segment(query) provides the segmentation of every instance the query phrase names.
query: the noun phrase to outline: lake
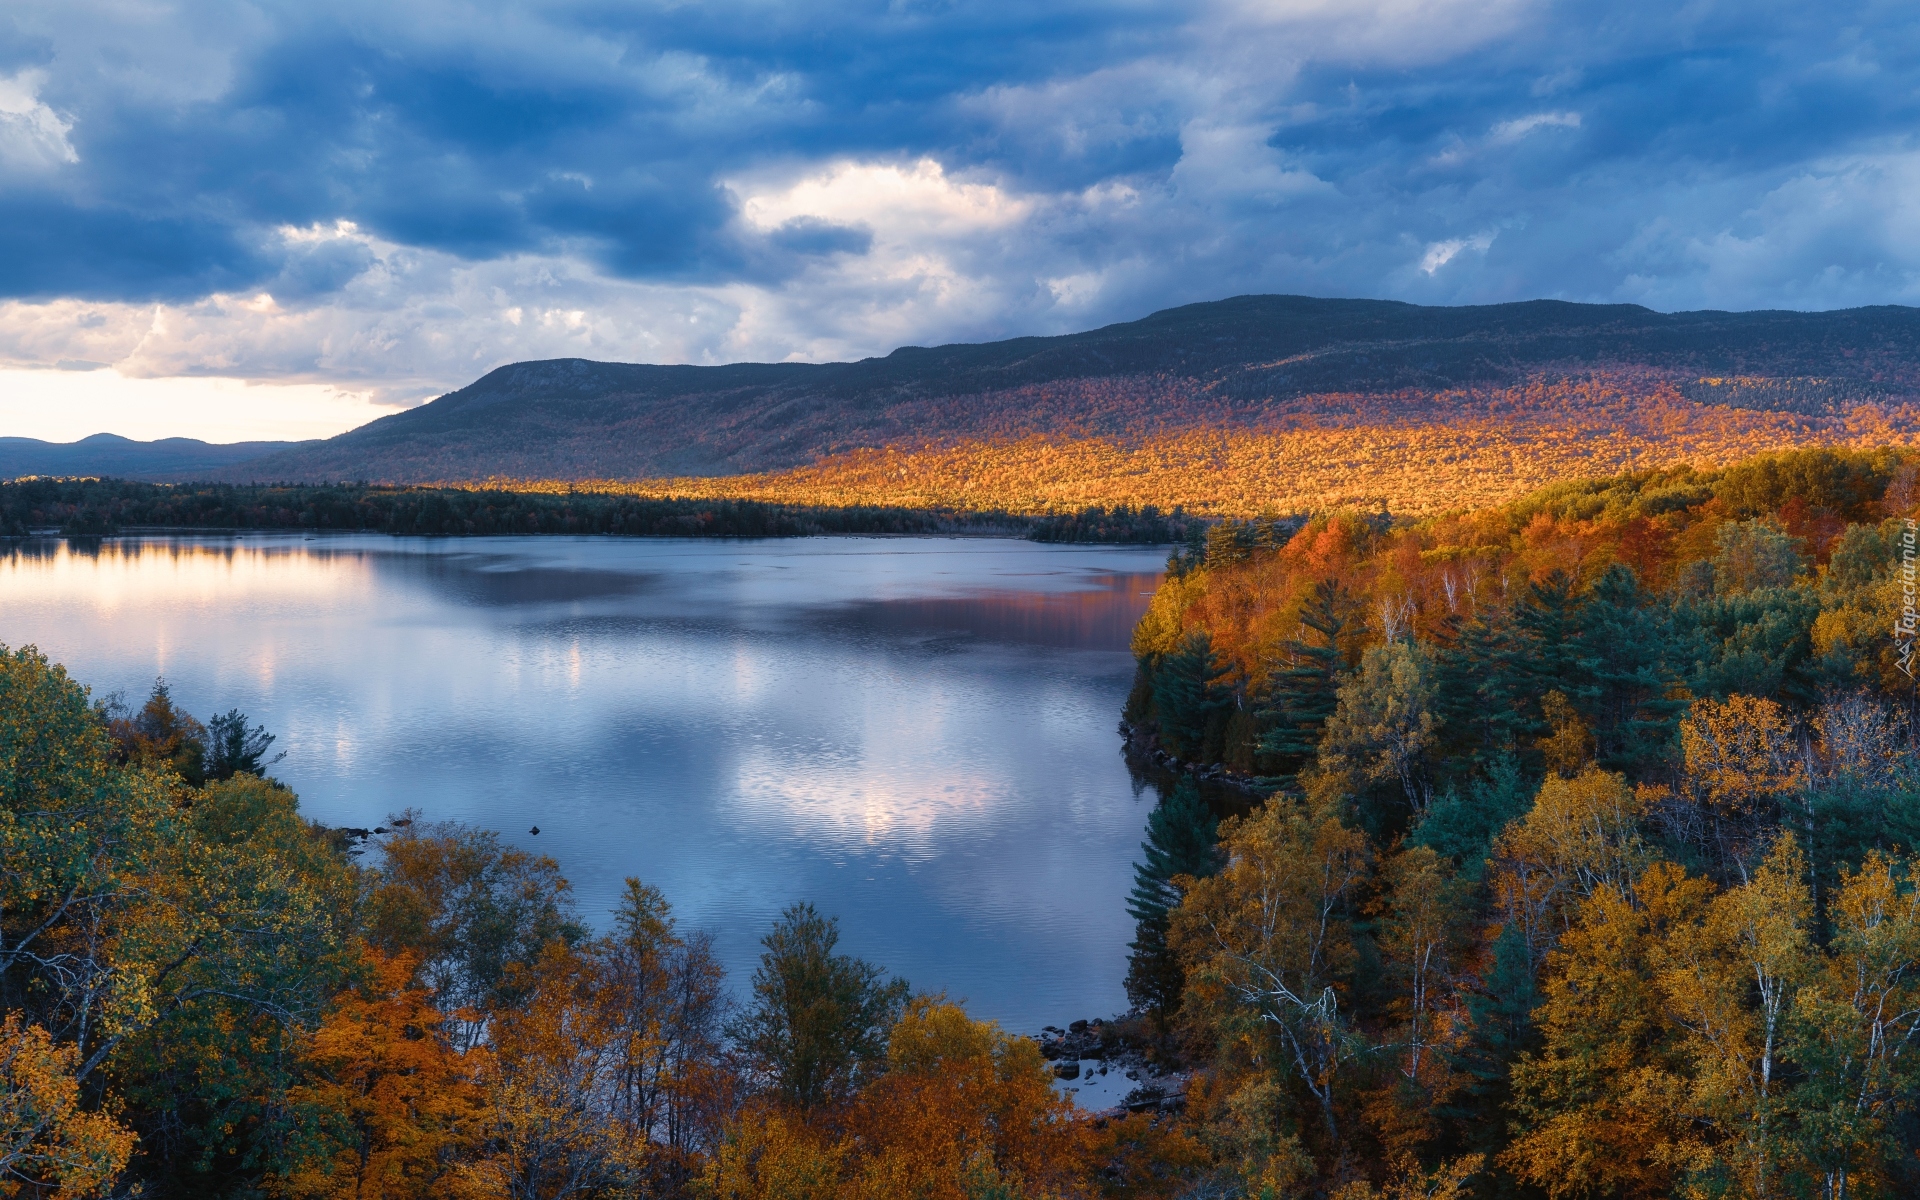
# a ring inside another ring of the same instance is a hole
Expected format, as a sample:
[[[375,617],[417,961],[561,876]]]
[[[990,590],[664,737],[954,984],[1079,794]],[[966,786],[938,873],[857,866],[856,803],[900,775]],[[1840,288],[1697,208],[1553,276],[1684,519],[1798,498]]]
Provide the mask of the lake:
[[[740,542],[585,538],[399,539],[377,535],[114,538],[92,547],[37,539],[0,558],[0,642],[36,645],[99,695],[119,690],[137,708],[158,674],[201,719],[237,707],[278,735],[275,775],[300,794],[303,811],[326,824],[371,827],[406,808],[502,831],[507,842],[557,858],[587,919],[600,923],[629,874],[662,887],[685,926],[712,930],[737,990],[744,990],[763,933],[784,905],[803,899],[841,920],[844,948],[1021,1032],[1125,1008],[1126,891],[1151,797],[1129,777],[1115,728],[1133,672],[1126,641],[1159,578],[1165,551],[964,538],[820,538]]]

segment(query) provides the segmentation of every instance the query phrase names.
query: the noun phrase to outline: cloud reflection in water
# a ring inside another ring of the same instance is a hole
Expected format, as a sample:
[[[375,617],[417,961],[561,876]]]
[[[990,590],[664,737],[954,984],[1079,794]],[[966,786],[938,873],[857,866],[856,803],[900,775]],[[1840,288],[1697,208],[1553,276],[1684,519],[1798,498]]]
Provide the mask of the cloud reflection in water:
[[[1125,640],[1156,578],[1163,552],[969,539],[810,539],[764,542],[254,536],[107,541],[86,552],[42,542],[0,559],[0,641],[38,644],[96,690],[140,695],[160,672],[196,714],[238,706],[279,734],[289,757],[277,769],[314,817],[368,826],[405,807],[485,825],[560,860],[586,913],[598,918],[630,873],[663,886],[689,924],[714,929],[737,983],[750,971],[758,936],[781,906],[805,898],[842,917],[848,946],[925,987],[972,999],[978,1011],[1022,1029],[1119,1008],[1128,926],[1122,905],[1145,814],[1120,759],[1114,725],[1132,673]]]

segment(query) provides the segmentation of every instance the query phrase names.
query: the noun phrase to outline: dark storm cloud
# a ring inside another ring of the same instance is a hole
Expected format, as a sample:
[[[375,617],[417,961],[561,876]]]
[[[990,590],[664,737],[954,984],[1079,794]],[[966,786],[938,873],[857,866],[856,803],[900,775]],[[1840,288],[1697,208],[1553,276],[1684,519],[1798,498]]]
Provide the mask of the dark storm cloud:
[[[725,278],[767,258],[729,227],[735,213],[718,180],[765,158],[953,150],[952,100],[989,82],[1096,63],[1106,27],[1151,28],[1138,14],[928,6],[844,8],[830,14],[805,6],[503,6],[500,19],[469,25],[435,6],[394,4],[313,9],[271,4],[185,5],[230,16],[232,27],[209,36],[224,84],[202,90],[191,77],[161,103],[139,93],[150,75],[195,69],[168,61],[166,41],[192,31],[163,29],[134,65],[110,33],[78,27],[115,16],[33,4],[0,17],[0,50],[48,70],[38,98],[69,120],[78,162],[60,173],[54,190],[97,223],[171,222],[175,245],[130,258],[121,291],[128,299],[191,297],[210,280],[264,282],[279,266],[228,251],[198,271],[165,269],[159,263],[249,241],[242,230],[348,219],[380,238],[476,259],[575,244],[613,275]],[[22,269],[8,282],[15,295],[43,295],[42,274]],[[65,245],[79,262],[100,256],[53,237],[36,257],[54,263]]]
[[[0,294],[181,302],[256,287],[288,303],[319,305],[382,263],[371,243],[468,262],[563,261],[611,283],[772,289],[794,307],[793,346],[861,341],[857,315],[891,303],[862,262],[923,236],[826,209],[749,221],[739,180],[795,180],[842,163],[938,163],[949,180],[988,185],[1026,205],[1024,218],[939,234],[939,259],[984,300],[966,312],[928,315],[924,339],[1046,331],[1241,291],[1300,291],[1459,303],[1543,295],[1682,306],[1822,306],[1915,298],[1920,263],[1911,205],[1919,197],[1920,39],[1911,5],[1742,3],[1133,3],[508,3],[476,7],[421,0],[312,5],[251,0],[183,0],[170,10],[26,0],[0,15],[0,240]],[[288,236],[348,222],[360,243]],[[386,263],[381,304],[401,305],[399,268]]]

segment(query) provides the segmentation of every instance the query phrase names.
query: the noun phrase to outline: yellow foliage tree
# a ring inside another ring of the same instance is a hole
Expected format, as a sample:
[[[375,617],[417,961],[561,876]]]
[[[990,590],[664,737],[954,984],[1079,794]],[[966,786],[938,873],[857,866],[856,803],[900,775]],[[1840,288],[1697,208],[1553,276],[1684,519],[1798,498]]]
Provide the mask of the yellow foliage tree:
[[[558,1200],[600,1194],[629,1184],[644,1167],[647,1144],[631,1136],[613,1109],[626,1033],[617,1013],[595,1002],[604,984],[602,963],[558,942],[550,945],[533,968],[515,968],[512,983],[527,996],[521,1008],[493,1014],[493,1044],[481,1081],[486,1092],[481,1115],[482,1156],[460,1168],[457,1191],[461,1196],[494,1200]]]
[[[1788,1091],[1780,1077],[1791,1005],[1797,991],[1816,976],[1817,958],[1809,933],[1813,913],[1805,857],[1791,834],[1782,834],[1747,882],[1715,898],[1699,922],[1678,924],[1660,949],[1659,981],[1692,1068],[1686,1111],[1715,1131],[1710,1151],[1718,1170],[1704,1170],[1705,1154],[1696,1155],[1691,1164],[1694,1175],[1715,1175],[1738,1195],[1762,1197],[1779,1194],[1784,1164],[1791,1161]]]
[[[773,1107],[754,1105],[729,1124],[700,1182],[700,1193],[709,1200],[838,1200],[844,1148],[831,1135],[810,1128],[798,1115],[786,1114]]]
[[[1543,782],[1532,809],[1502,832],[1494,846],[1491,886],[1503,920],[1520,932],[1535,971],[1572,921],[1577,906],[1605,886],[1627,895],[1651,857],[1638,829],[1644,801],[1622,776],[1590,766],[1571,780],[1551,775]]]
[[[25,1021],[19,1012],[8,1011],[0,1022],[0,1196],[49,1197],[53,1200],[77,1200],[107,1194],[126,1165],[137,1139],[108,1113],[82,1111],[75,1071],[79,1056],[74,1046],[57,1044],[43,1028]]]
[[[1793,1057],[1805,1076],[1799,1099],[1800,1150],[1809,1174],[1819,1180],[1822,1195],[1840,1200],[1858,1194],[1886,1194],[1890,1161],[1900,1144],[1890,1129],[1911,1084],[1901,1076],[1902,1056],[1920,1032],[1920,892],[1914,886],[1912,865],[1874,852],[1857,871],[1843,872],[1826,910],[1833,932],[1821,969],[1793,998]]]
[[[1660,943],[1674,924],[1697,921],[1711,897],[1712,887],[1668,864],[1655,864],[1644,874],[1631,896],[1605,884],[1579,907],[1576,920],[1546,962],[1543,1003],[1535,1015],[1542,1042],[1540,1053],[1523,1055],[1512,1069],[1516,1135],[1501,1160],[1518,1178],[1553,1197],[1656,1198],[1670,1194],[1677,1148],[1687,1142],[1688,1126],[1684,1111],[1684,1062],[1674,1046],[1656,973]]]
[[[1722,701],[1703,699],[1695,701],[1680,726],[1681,744],[1687,773],[1712,804],[1734,811],[1748,810],[1804,787],[1807,778],[1790,721],[1777,703],[1766,698],[1735,694]]]
[[[1429,1135],[1437,1109],[1460,1083],[1446,1053],[1462,1044],[1465,1014],[1455,985],[1455,967],[1467,913],[1465,887],[1433,849],[1418,845],[1384,858],[1379,873],[1380,895],[1370,907],[1384,964],[1395,987],[1387,1011],[1398,1024],[1391,1036],[1398,1069],[1376,1104],[1374,1124],[1386,1142],[1408,1153]]]
[[[1336,1103],[1345,1067],[1360,1050],[1338,997],[1355,955],[1344,910],[1368,871],[1370,856],[1365,835],[1342,824],[1332,804],[1311,808],[1276,797],[1248,818],[1224,822],[1220,837],[1230,863],[1219,875],[1197,882],[1172,915],[1169,941],[1188,966],[1189,995],[1221,1034],[1255,1043],[1271,1037],[1276,1052],[1313,1098],[1330,1144],[1339,1142]]]

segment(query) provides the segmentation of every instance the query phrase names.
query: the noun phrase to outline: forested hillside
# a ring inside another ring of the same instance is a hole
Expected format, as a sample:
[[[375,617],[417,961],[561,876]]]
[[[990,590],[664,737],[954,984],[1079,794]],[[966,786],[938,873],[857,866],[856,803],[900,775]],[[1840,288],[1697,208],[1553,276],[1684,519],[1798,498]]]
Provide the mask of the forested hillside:
[[[1038,512],[1127,503],[1242,515],[1363,505],[1417,514],[1451,504],[1499,502],[1557,478],[1683,463],[1720,464],[1757,451],[1824,443],[1892,444],[1920,435],[1920,312],[1898,307],[1823,313],[1656,313],[1642,308],[1541,302],[1437,309],[1390,302],[1255,296],[1179,308],[1084,334],[919,349],[853,363],[650,366],[566,360],[513,364],[425,405],[317,444],[247,462],[217,474],[233,480],[432,482],[599,480],[656,495],[750,498],[787,503],[933,505]]]
[[[1506,506],[1400,525],[1350,516],[1321,517],[1294,533],[1260,523],[1224,524],[1178,554],[1134,640],[1141,671],[1126,713],[1137,749],[1172,765],[1182,782],[1156,812],[1131,909],[1139,923],[1128,988],[1200,1065],[1185,1108],[1188,1127],[1238,1168],[1246,1194],[1351,1196],[1359,1175],[1399,1196],[1901,1196],[1920,1192],[1920,757],[1913,612],[1920,459],[1893,451],[1762,456],[1716,473],[1676,469],[1556,486]],[[1223,769],[1268,800],[1224,821],[1200,802],[1192,778]]]

